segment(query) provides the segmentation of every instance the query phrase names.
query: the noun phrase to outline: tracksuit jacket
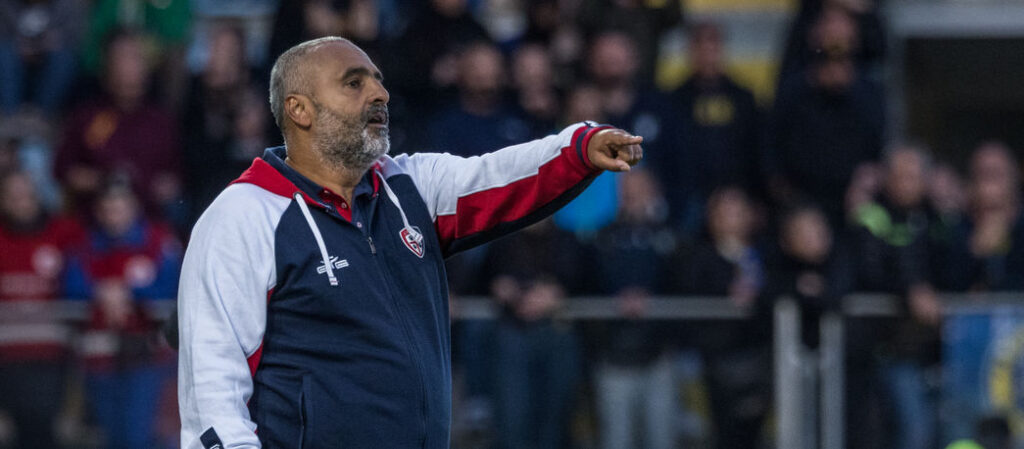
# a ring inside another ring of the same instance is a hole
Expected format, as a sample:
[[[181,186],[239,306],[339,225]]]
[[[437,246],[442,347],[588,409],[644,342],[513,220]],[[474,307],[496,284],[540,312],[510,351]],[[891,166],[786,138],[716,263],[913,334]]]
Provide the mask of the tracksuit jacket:
[[[179,403],[182,422],[181,439],[183,449],[448,448],[451,407],[449,304],[443,258],[536,222],[577,196],[597,173],[585,154],[589,139],[604,127],[582,122],[548,137],[472,158],[430,153],[382,157],[357,185],[350,205],[285,165],[286,148],[272,148],[219,195],[195,225],[185,256],[179,291]]]

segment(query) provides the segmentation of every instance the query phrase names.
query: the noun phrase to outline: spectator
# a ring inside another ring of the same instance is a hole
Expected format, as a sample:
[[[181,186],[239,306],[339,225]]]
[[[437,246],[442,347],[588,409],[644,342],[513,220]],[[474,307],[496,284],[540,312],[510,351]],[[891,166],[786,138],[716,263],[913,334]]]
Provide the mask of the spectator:
[[[666,225],[667,209],[652,175],[642,170],[635,170],[622,177],[619,194],[622,207],[615,222],[600,232],[595,240],[595,272],[601,284],[601,294],[618,297],[622,318],[608,323],[595,323],[597,340],[588,342],[596,348],[599,361],[595,380],[602,435],[602,447],[609,449],[648,448],[655,449],[669,449],[675,447],[675,433],[676,403],[669,335],[665,323],[647,321],[644,317],[650,295],[661,293],[666,272],[667,257],[676,249],[675,233]]]
[[[531,130],[527,122],[517,115],[505,97],[505,65],[501,54],[494,45],[484,42],[478,42],[465,48],[458,57],[458,95],[456,104],[441,111],[430,126],[429,139],[431,149],[461,156],[475,156],[531,139]]]
[[[554,214],[554,221],[559,227],[574,233],[581,237],[593,236],[597,231],[610,224],[616,217],[618,208],[617,193],[618,177],[610,173],[602,173],[596,177],[589,187],[570,203]],[[589,120],[605,124],[606,118],[602,109],[602,93],[595,85],[581,84],[572,88],[567,95],[562,123],[566,124]]]
[[[179,170],[179,150],[177,128],[171,115],[148,101],[146,95],[150,80],[150,72],[144,52],[144,37],[136,32],[126,30],[113,34],[107,44],[104,92],[75,108],[67,118],[62,142],[57,153],[56,172],[66,189],[68,206],[87,205],[106,178],[124,179],[132,183],[150,213],[175,219],[179,224],[183,219],[178,201],[181,196],[181,176]]]
[[[672,198],[674,211],[693,211],[699,216],[707,198],[715,188],[725,185],[740,185],[750,194],[760,191],[758,117],[757,105],[750,91],[736,84],[724,71],[721,29],[712,23],[703,23],[694,26],[690,34],[690,57],[694,73],[673,95],[680,112],[683,130],[682,145],[664,158],[672,158],[669,170],[676,172],[684,169],[688,175],[675,177],[677,185],[688,181],[693,188],[678,187],[672,190],[677,193],[692,190],[692,198]]]
[[[884,107],[880,87],[862,77],[849,55],[823,55],[809,70],[806,77],[795,77],[780,89],[766,131],[768,148],[775,158],[776,167],[768,169],[771,176],[769,187],[775,200],[784,204],[800,197],[810,199],[823,208],[834,226],[842,223],[844,195],[855,169],[862,163],[877,160],[881,151],[884,120]]]
[[[520,115],[524,116],[531,130],[531,136],[541,136],[549,134],[551,130],[556,129],[562,108],[560,102],[559,94],[556,88],[551,56],[546,47],[536,43],[528,43],[520,47],[513,56],[512,73],[512,82]]]
[[[882,382],[894,410],[897,427],[891,447],[909,449],[932,447],[935,442],[936,423],[935,408],[930,402],[925,379],[925,371],[938,362],[938,325],[941,318],[941,308],[929,282],[930,226],[934,215],[928,210],[925,198],[930,164],[928,155],[922,148],[901,144],[888,153],[885,162],[884,187],[880,196],[857,211],[856,227],[854,231],[855,279],[853,286],[857,291],[895,294],[905,298],[909,317],[885,328],[890,330],[877,341],[882,344]],[[870,370],[859,375],[870,377]]]
[[[754,246],[755,234],[752,206],[742,190],[734,186],[724,186],[712,193],[707,206],[707,235],[696,245],[690,258],[685,264],[679,264],[685,270],[680,277],[685,285],[675,287],[691,294],[726,297],[737,305],[752,310],[755,316],[747,321],[713,324],[699,330],[697,343],[704,359],[705,373],[714,427],[714,448],[733,449],[757,447],[761,437],[762,425],[771,405],[769,372],[771,364],[769,338],[770,326],[757,300],[764,286],[764,264],[760,251]]]
[[[376,60],[381,52],[377,2],[369,0],[350,0],[346,1],[326,0],[303,0],[299,2],[281,2],[274,19],[273,34],[270,44],[270,56],[269,61],[273,61],[282,53],[293,46],[308,40],[326,36],[343,36],[355,42]]]
[[[780,220],[778,242],[779,252],[769,261],[764,297],[768,300],[774,300],[784,296],[795,298],[801,309],[803,343],[810,348],[817,348],[819,335],[818,324],[820,316],[827,310],[836,308],[842,292],[838,290],[842,285],[837,281],[839,262],[834,250],[833,233],[823,212],[813,205],[797,206],[783,214]]]
[[[94,222],[86,243],[70,261],[65,282],[66,293],[70,298],[90,301],[91,315],[82,338],[81,349],[85,364],[87,392],[93,415],[104,433],[107,448],[155,447],[154,419],[163,382],[174,358],[159,338],[157,321],[149,314],[146,306],[157,301],[169,300],[175,297],[181,260],[180,244],[165,225],[142,218],[136,197],[126,186],[112,185],[101,192],[96,202]]]
[[[39,1],[13,0],[0,3],[0,116],[15,114],[23,105],[37,108],[48,116],[56,116],[76,75],[77,65],[76,51],[78,41],[83,31],[84,4],[79,0],[51,0]],[[36,75],[27,77],[28,72]]]
[[[637,76],[638,56],[632,39],[624,33],[611,31],[595,36],[588,54],[587,69],[593,81],[601,92],[602,111],[609,124],[627,129],[644,137],[644,146],[650,165],[655,171],[669,201],[671,217],[678,217],[682,215],[681,211],[674,209],[676,198],[684,198],[688,196],[687,188],[680,182],[681,177],[677,166],[672,165],[670,157],[674,157],[680,150],[676,110],[666,95],[643,86]]]
[[[177,112],[186,93],[187,71],[185,65],[184,48],[190,34],[191,14],[189,0],[167,0],[159,2],[140,0],[95,0],[93,4],[82,53],[83,64],[89,75],[108,75],[109,47],[110,36],[118,34],[118,30],[129,29],[145,30],[140,36],[145,39],[145,47],[154,66],[159,67],[158,73],[159,83],[155,83],[159,90],[161,104]]]
[[[800,10],[789,33],[779,75],[780,85],[787,82],[791,77],[799,77],[811,64],[817,54],[850,54],[859,68],[871,75],[875,75],[884,59],[885,45],[885,36],[878,8],[878,1],[871,0],[802,0]]]
[[[581,24],[586,35],[596,36],[612,30],[630,36],[635,45],[638,80],[645,84],[653,83],[655,65],[658,58],[658,51],[662,35],[668,30],[682,23],[681,2],[672,1],[660,2],[649,2],[633,0],[591,0],[581,3],[579,14]]]
[[[263,97],[263,88],[254,83],[245,58],[245,44],[241,29],[224,25],[213,29],[210,38],[209,61],[202,73],[193,78],[184,116],[181,121],[189,132],[185,134],[185,169],[187,191],[190,209],[190,222],[194,221],[219,192],[269,146],[267,117],[269,112]]]
[[[0,410],[5,410],[12,417],[18,439],[17,449],[57,448],[54,438],[55,419],[63,403],[67,357],[71,337],[68,323],[60,322],[54,302],[60,298],[60,279],[64,269],[66,251],[76,244],[82,231],[74,220],[49,216],[41,206],[30,178],[24,173],[10,172],[0,175],[0,244],[4,254],[0,261],[0,352]]]
[[[467,6],[468,0],[432,0],[423,3],[422,7],[414,17],[405,34],[399,41],[403,43],[404,49],[401,66],[394,66],[395,71],[389,71],[396,80],[394,85],[397,90],[408,92],[410,96],[416,96],[428,103],[435,99],[429,92],[454,86],[458,80],[461,69],[458,55],[462,47],[468,44],[489,40],[489,36],[483,27],[470,13]]]
[[[963,180],[955,168],[948,164],[938,164],[933,168],[928,185],[928,196],[931,206],[940,216],[953,218],[963,213],[967,205],[967,195]]]
[[[576,2],[571,2],[556,0],[530,0],[526,6],[527,26],[522,42],[544,43],[548,45],[556,78],[558,84],[564,86],[576,76],[575,72],[584,52],[585,42],[579,25],[576,20],[579,15],[578,11],[580,5]]]
[[[929,207],[934,211],[935,217],[931,224],[930,236],[933,246],[930,256],[932,262],[929,266],[932,282],[942,290],[956,290],[964,288],[959,283],[964,277],[957,267],[963,267],[965,259],[959,259],[962,255],[955,255],[955,248],[961,248],[964,240],[963,233],[967,195],[963,180],[953,167],[947,164],[936,164],[928,181],[928,195]],[[949,270],[958,270],[955,274]]]
[[[585,260],[573,236],[553,226],[550,220],[545,220],[507,238],[493,242],[484,265],[485,278],[489,279],[491,294],[503,309],[495,330],[495,397],[498,447],[502,449],[554,449],[566,447],[565,438],[579,370],[579,350],[576,335],[570,324],[557,321],[554,315],[568,295],[578,294],[583,278],[582,266]]]
[[[54,126],[43,117],[33,114],[19,114],[7,119],[0,118],[0,173],[17,168],[29,175],[35,184],[37,197],[49,211],[59,208],[61,187],[54,177],[53,169],[54,145]]]
[[[1024,222],[1021,218],[1019,164],[1008,147],[1001,143],[989,142],[978,147],[972,156],[970,169],[968,218],[959,226],[945,276],[954,282],[949,287],[959,290],[991,291],[1024,289]]]

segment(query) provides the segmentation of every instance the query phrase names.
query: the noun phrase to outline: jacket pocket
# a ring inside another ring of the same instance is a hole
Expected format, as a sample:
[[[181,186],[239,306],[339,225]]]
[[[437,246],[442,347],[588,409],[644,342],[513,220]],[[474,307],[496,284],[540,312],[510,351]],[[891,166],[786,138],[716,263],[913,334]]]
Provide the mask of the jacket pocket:
[[[313,448],[313,440],[312,413],[313,409],[311,401],[312,400],[311,387],[312,380],[309,375],[302,375],[301,388],[299,398],[299,411],[300,423],[299,440],[298,445],[299,449],[309,449]]]

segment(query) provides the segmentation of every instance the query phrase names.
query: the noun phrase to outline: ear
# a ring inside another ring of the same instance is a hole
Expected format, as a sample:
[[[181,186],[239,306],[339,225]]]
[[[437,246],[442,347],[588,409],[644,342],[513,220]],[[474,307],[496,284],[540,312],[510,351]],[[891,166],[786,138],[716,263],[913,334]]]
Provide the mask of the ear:
[[[284,109],[287,116],[300,128],[305,129],[311,127],[315,114],[315,109],[310,98],[304,95],[298,94],[290,94],[285,99]]]

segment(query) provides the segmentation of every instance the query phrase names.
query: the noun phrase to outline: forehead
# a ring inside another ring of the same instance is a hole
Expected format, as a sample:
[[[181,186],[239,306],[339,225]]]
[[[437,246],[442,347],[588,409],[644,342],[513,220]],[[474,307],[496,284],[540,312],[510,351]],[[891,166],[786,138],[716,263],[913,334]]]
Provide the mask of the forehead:
[[[351,69],[362,68],[368,69],[371,73],[379,71],[377,67],[363,51],[351,43],[343,42],[329,42],[318,47],[312,52],[309,62],[315,67],[319,77],[333,77],[340,76]]]

